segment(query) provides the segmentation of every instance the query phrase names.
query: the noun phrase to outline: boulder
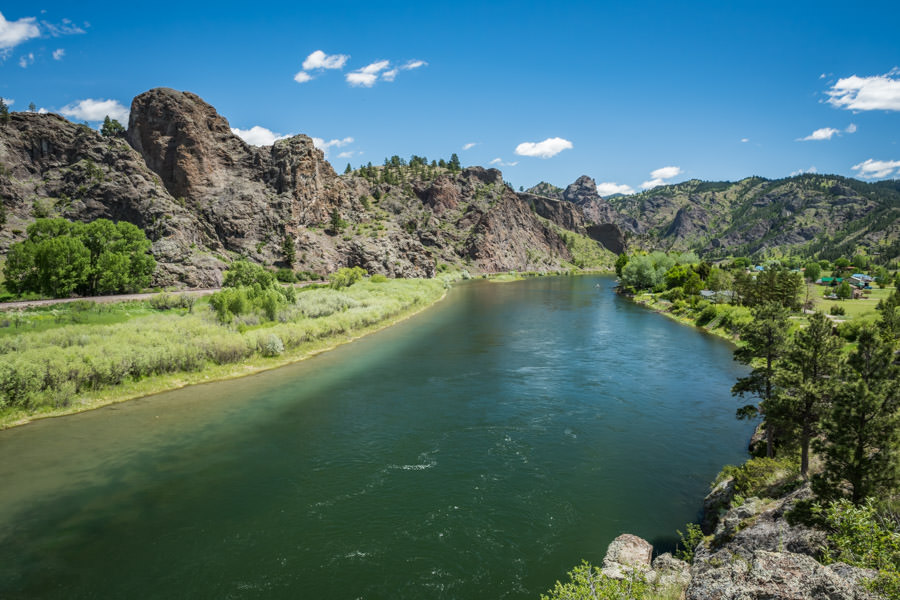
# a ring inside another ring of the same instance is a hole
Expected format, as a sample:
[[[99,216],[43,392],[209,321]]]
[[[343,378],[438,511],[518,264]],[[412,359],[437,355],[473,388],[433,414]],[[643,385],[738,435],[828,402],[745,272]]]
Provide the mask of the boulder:
[[[703,518],[701,524],[701,529],[705,535],[712,534],[721,514],[725,512],[729,506],[734,496],[735,488],[735,483],[734,478],[729,477],[718,483],[703,500]]]
[[[691,579],[690,570],[690,566],[687,562],[673,557],[671,553],[665,553],[656,557],[652,563],[652,570],[648,572],[647,577],[648,581],[663,588],[667,588],[675,586],[684,587],[688,585]]]
[[[788,552],[771,552],[757,549],[747,556],[724,549],[693,564],[692,579],[686,591],[686,600],[743,600],[760,599],[783,600],[874,600],[878,597],[869,592],[854,579],[843,576],[833,568],[822,565],[809,556]]]
[[[630,534],[622,534],[610,543],[603,561],[602,574],[615,579],[624,579],[635,571],[646,573],[651,569],[652,545],[640,537]]]

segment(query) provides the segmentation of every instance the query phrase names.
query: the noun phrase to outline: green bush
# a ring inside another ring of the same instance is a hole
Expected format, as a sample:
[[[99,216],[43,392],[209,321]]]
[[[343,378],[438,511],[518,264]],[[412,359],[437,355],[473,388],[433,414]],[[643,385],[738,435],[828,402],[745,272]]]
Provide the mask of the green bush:
[[[331,287],[334,289],[339,289],[348,287],[361,280],[367,274],[365,270],[360,267],[356,266],[351,268],[343,267],[329,277]]]
[[[284,345],[281,339],[276,334],[269,334],[263,339],[259,341],[259,350],[262,355],[266,357],[273,357],[281,355],[284,351]]]
[[[741,497],[777,497],[794,489],[799,485],[799,464],[795,457],[790,456],[769,459],[765,457],[752,458],[740,466],[726,465],[721,471],[713,483],[713,487],[726,478],[733,477],[735,481],[735,495]]]
[[[291,269],[287,268],[280,268],[276,271],[275,276],[277,280],[283,283],[293,283],[297,281],[297,277]]]
[[[244,260],[237,260],[232,263],[225,272],[223,286],[226,287],[248,287],[256,284],[263,288],[272,287],[275,283],[275,274],[260,265]]]
[[[886,598],[900,598],[900,534],[898,524],[880,516],[871,499],[861,506],[855,506],[847,500],[839,500],[825,507],[813,506],[813,512],[824,518],[830,530],[828,546],[824,550],[822,562],[828,564],[839,561],[854,566],[876,570],[878,574],[877,578],[866,585]]]
[[[696,320],[696,324],[703,327],[715,319],[718,313],[716,307],[713,305],[707,304],[700,312]],[[698,305],[699,308],[699,302]]]
[[[373,283],[384,283],[388,281],[388,279],[385,275],[381,274],[375,274],[370,277],[370,281]]]
[[[685,561],[689,563],[693,562],[696,547],[705,539],[700,525],[695,523],[688,523],[686,526],[687,534],[683,533],[679,530],[676,531],[680,538],[680,546],[675,552],[675,557]]]
[[[602,574],[600,568],[592,566],[584,560],[581,565],[576,567],[567,574],[569,579],[565,584],[557,581],[553,589],[547,595],[541,594],[541,600],[643,600],[651,588],[641,576],[636,574],[631,579],[619,580],[610,578]]]
[[[835,304],[831,306],[829,310],[829,314],[836,316],[841,316],[847,314],[843,306]]]

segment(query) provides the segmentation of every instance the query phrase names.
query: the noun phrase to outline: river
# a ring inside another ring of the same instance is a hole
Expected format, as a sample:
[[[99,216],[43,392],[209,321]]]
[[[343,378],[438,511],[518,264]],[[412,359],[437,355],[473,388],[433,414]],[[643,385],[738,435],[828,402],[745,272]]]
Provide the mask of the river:
[[[402,598],[535,599],[583,558],[600,564],[608,543],[622,531],[637,534],[664,548],[675,543],[675,530],[696,519],[707,486],[723,464],[742,462],[752,425],[737,421],[730,386],[743,371],[725,342],[617,298],[610,277],[551,277],[499,284],[480,281],[456,286],[440,304],[396,326],[294,365],[238,380],[195,386],[76,415],[41,421],[0,433],[0,598],[275,598],[358,599]]]

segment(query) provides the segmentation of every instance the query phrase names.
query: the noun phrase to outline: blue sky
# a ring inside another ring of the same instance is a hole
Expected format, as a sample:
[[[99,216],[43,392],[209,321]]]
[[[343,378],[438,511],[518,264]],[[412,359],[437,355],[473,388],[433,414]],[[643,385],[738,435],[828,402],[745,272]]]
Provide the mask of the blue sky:
[[[718,2],[702,3],[576,2],[404,3],[308,2],[240,4],[183,2],[171,3],[22,3],[0,6],[0,96],[12,101],[11,110],[26,110],[29,103],[78,121],[99,119],[108,112],[124,120],[132,97],[157,85],[192,91],[210,103],[251,141],[264,142],[276,135],[306,134],[317,138],[337,170],[397,154],[447,158],[455,151],[464,164],[497,165],[513,185],[527,187],[543,180],[563,187],[584,173],[597,179],[602,194],[688,179],[733,180],[752,175],[776,178],[811,169],[869,180],[900,177],[900,4],[893,2]]]

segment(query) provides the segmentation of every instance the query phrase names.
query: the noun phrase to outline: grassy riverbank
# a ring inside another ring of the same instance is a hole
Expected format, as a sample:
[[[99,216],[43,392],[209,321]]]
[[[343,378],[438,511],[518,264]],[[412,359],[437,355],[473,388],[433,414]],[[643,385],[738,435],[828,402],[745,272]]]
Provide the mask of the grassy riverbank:
[[[364,280],[339,291],[327,288],[309,289],[299,294],[296,302],[274,322],[257,323],[252,318],[221,325],[205,301],[198,301],[194,307],[157,311],[147,303],[128,303],[97,311],[91,305],[6,315],[0,335],[0,429],[22,424],[34,419],[73,413],[197,383],[243,376],[294,362],[383,328],[419,312],[443,297],[446,285],[442,280],[390,280],[378,283]]]

